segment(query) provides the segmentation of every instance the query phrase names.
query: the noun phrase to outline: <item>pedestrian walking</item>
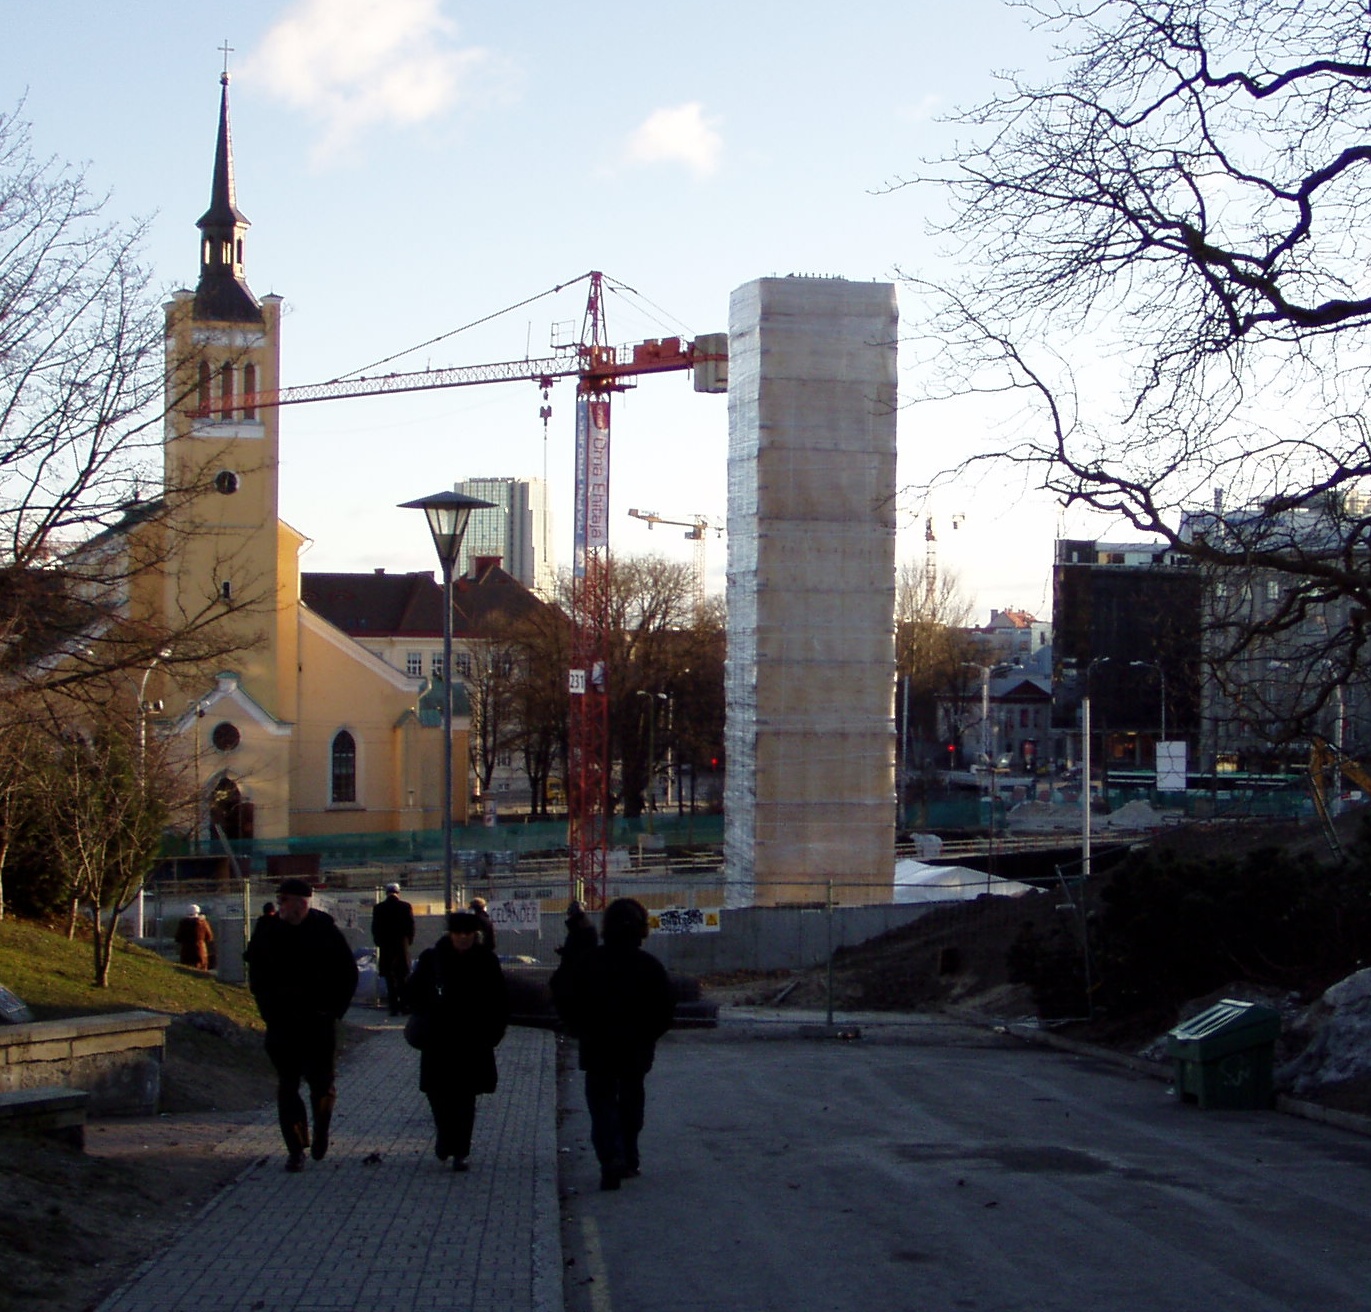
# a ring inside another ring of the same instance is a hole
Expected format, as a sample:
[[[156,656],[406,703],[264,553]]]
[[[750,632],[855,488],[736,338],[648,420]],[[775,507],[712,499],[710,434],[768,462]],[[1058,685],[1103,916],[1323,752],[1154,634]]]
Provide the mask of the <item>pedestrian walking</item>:
[[[288,1155],[286,1169],[294,1173],[303,1170],[306,1147],[317,1162],[327,1154],[331,1118],[336,1099],[335,1078],[336,1024],[345,1014],[358,984],[358,970],[347,941],[330,916],[310,906],[313,889],[308,882],[295,878],[283,880],[278,889],[278,915],[260,920],[249,947],[249,984],[266,1027],[265,1047],[278,1075],[277,1097],[279,1122]],[[308,1119],[300,1092],[302,1079],[310,1090],[311,1115]]]
[[[412,905],[400,898],[400,884],[393,882],[386,884],[384,898],[374,906],[370,932],[378,951],[377,970],[385,982],[390,1015],[399,1015],[403,1005],[403,993],[410,969],[410,951],[415,935],[415,920]]]
[[[573,899],[568,906],[565,920],[566,936],[562,945],[556,950],[561,959],[561,966],[569,967],[598,946],[599,938],[598,933],[582,902]]]
[[[668,974],[659,960],[641,948],[649,929],[646,909],[636,899],[620,898],[608,905],[602,920],[602,944],[576,959],[558,1002],[564,1025],[579,1039],[579,1066],[585,1073],[585,1096],[591,1120],[592,1143],[601,1169],[601,1190],[618,1190],[621,1179],[640,1175],[639,1139],[645,1116],[645,1078],[653,1065],[656,1043],[670,1026],[674,1011],[674,996]]]
[[[179,963],[200,970],[209,970],[211,960],[211,950],[214,940],[213,930],[199,905],[192,904],[188,907],[187,915],[180,920],[174,938],[179,950]]]
[[[421,954],[407,989],[408,1006],[423,1021],[420,1067],[420,1089],[428,1098],[435,1128],[435,1153],[441,1162],[452,1158],[454,1171],[466,1172],[471,1151],[477,1095],[493,1093],[499,1083],[495,1052],[507,1029],[509,1009],[503,972],[494,954],[478,946],[480,923],[471,911],[456,911],[448,915],[448,933]]]
[[[561,960],[547,982],[559,1017],[564,1011],[564,996],[577,963],[599,945],[599,935],[582,902],[574,898],[568,905],[565,923],[567,932],[563,944],[555,950]]]
[[[496,937],[493,922],[487,911],[487,902],[485,898],[477,896],[471,899],[468,910],[478,919],[482,941],[478,946],[483,946],[491,952],[495,952]]]
[[[249,937],[248,944],[243,953],[243,961],[250,961],[251,944],[264,922],[275,918],[277,914],[276,902],[268,901],[262,904],[261,913],[254,924],[252,935]]]

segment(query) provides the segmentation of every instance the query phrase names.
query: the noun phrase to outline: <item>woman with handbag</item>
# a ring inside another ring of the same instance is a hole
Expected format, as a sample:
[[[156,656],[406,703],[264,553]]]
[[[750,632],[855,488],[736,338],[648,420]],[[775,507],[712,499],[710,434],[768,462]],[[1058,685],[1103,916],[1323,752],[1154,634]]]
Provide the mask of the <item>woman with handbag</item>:
[[[452,1158],[454,1171],[467,1171],[478,1095],[495,1092],[498,1076],[494,1051],[506,1032],[509,1010],[503,974],[495,954],[476,950],[481,926],[476,916],[465,910],[448,916],[448,932],[420,956],[408,986],[407,1001],[413,1015],[406,1036],[420,1048],[420,1089],[429,1100],[436,1132],[435,1153],[441,1162]]]

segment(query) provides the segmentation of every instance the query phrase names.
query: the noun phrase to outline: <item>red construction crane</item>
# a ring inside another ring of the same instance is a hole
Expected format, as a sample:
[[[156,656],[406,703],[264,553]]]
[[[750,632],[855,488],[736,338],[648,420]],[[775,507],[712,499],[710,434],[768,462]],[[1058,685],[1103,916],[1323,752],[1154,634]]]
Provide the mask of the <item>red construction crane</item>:
[[[697,392],[720,393],[727,391],[727,333],[707,334],[690,343],[675,337],[617,346],[607,345],[601,272],[588,273],[589,289],[580,342],[556,357],[361,377],[289,388],[228,401],[231,407],[284,405],[510,381],[531,381],[545,390],[562,378],[577,378],[573,580],[568,779],[570,893],[597,909],[605,903],[610,826],[609,639],[609,558],[610,400],[613,393],[634,387],[639,376],[690,369]]]

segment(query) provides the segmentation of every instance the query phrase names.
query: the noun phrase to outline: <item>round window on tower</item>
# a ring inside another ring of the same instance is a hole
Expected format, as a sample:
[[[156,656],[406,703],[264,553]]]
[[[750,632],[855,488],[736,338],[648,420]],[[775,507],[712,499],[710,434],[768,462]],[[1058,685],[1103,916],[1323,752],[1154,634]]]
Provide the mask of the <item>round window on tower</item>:
[[[235,472],[228,470],[222,470],[215,476],[214,485],[218,492],[225,495],[229,495],[237,492],[239,488],[239,477]]]
[[[241,740],[240,732],[234,725],[228,722],[220,722],[213,730],[211,734],[211,742],[216,749],[222,752],[230,752],[237,748]]]

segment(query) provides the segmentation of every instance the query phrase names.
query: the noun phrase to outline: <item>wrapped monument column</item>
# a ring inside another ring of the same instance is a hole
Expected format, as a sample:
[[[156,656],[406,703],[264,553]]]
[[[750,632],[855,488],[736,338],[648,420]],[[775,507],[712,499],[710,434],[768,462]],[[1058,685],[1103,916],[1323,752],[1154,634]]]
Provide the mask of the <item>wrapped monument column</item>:
[[[894,633],[896,494],[896,299],[893,285],[829,279],[769,278],[747,284],[732,293],[730,316],[728,625],[725,859],[732,905],[823,902],[831,884],[835,902],[888,902],[893,881],[895,800]]]

